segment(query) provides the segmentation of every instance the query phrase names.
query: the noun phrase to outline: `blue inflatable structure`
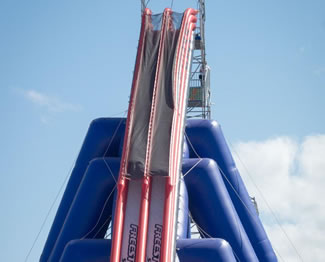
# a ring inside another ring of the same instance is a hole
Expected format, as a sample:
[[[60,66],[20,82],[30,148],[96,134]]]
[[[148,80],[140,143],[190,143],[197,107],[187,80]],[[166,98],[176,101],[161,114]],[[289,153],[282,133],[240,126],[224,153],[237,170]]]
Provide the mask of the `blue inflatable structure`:
[[[276,262],[277,258],[234,162],[220,127],[216,121],[199,119],[187,121],[186,125],[183,155],[183,179],[180,183],[177,228],[177,238],[176,251],[180,262],[207,262],[211,261],[230,262],[236,261],[247,262],[261,261],[266,262]],[[69,261],[108,262],[110,257],[111,240],[104,237],[114,215],[114,194],[116,190],[116,182],[118,178],[125,126],[125,118],[101,118],[95,120],[91,123],[68,183],[46,242],[40,260],[42,262],[65,262]],[[200,239],[191,239],[191,218],[197,224],[201,237]]]

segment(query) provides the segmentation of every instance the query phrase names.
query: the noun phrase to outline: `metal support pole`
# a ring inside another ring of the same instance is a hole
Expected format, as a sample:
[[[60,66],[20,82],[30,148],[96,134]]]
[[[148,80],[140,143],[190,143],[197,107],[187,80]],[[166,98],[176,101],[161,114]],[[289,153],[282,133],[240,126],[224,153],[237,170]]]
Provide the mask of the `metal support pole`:
[[[211,113],[210,104],[210,69],[207,64],[206,60],[205,43],[205,22],[206,18],[205,7],[205,0],[198,0],[197,4],[199,4],[197,8],[199,11],[197,26],[195,33],[195,44],[193,54],[193,58],[191,72],[190,84],[190,88],[189,92],[190,94],[188,103],[187,118],[197,118],[210,119]]]

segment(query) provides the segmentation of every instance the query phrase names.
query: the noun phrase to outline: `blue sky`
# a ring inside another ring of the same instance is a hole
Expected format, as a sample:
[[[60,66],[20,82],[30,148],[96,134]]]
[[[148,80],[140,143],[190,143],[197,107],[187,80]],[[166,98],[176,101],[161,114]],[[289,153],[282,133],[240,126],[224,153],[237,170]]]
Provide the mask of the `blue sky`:
[[[120,115],[127,108],[140,26],[140,1],[44,1],[0,0],[0,114],[2,122],[0,130],[0,173],[2,180],[0,187],[0,205],[2,212],[0,219],[0,261],[23,261],[41,225],[52,202],[75,159],[91,120],[98,117]],[[222,124],[226,138],[234,144],[287,137],[302,146],[307,137],[325,134],[324,114],[325,110],[325,2],[321,0],[229,1],[218,1],[206,0],[206,37],[207,59],[212,71],[212,117]],[[53,211],[28,261],[37,261],[54,215]],[[151,0],[148,6],[156,13],[169,6],[171,1]],[[196,7],[196,1],[174,0],[174,10],[182,11],[187,7]],[[320,154],[325,153],[321,147]]]

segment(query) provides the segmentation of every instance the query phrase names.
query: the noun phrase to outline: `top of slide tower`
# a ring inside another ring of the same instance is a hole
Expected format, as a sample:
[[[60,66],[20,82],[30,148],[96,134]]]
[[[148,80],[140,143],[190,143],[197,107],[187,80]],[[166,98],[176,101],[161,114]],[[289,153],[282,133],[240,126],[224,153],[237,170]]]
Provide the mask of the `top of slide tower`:
[[[211,119],[211,105],[210,98],[211,94],[210,89],[210,68],[207,63],[206,59],[205,42],[205,22],[206,18],[205,5],[205,0],[197,0],[198,19],[196,28],[194,33],[195,35],[194,39],[193,54],[192,64],[191,69],[189,81],[189,96],[187,108],[187,118],[194,118]],[[141,0],[141,15],[149,2],[148,0]]]

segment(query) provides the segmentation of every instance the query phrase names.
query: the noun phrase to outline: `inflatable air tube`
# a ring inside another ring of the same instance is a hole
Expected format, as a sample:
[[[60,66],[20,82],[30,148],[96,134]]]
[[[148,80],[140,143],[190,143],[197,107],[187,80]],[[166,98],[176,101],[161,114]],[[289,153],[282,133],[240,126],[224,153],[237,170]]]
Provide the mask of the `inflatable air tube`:
[[[227,240],[240,260],[243,261],[258,262],[258,260],[236,211],[220,174],[216,163],[214,160],[205,158],[206,159],[183,159],[183,173],[186,174],[185,181],[189,194],[189,208],[193,218],[198,225],[203,231],[201,231],[203,237],[221,238]],[[195,165],[195,168],[191,168]]]
[[[122,135],[124,134],[125,124],[125,118],[100,118],[92,121],[77,159],[67,185],[50,231],[39,262],[47,262],[63,225],[72,202],[78,189],[86,169],[90,161],[95,158],[104,156],[105,152],[106,156],[117,157],[118,155],[118,150]],[[107,148],[109,144],[109,149],[106,153]]]
[[[60,233],[54,246],[48,262],[58,262],[65,247],[68,242],[74,239],[91,238],[103,238],[105,234],[112,215],[113,196],[120,165],[120,158],[102,158],[98,159],[92,160],[82,180],[74,200],[68,213],[64,224],[61,229]]]
[[[182,240],[177,240],[176,247],[179,260],[181,262],[236,262],[236,260],[229,245],[225,240],[219,239],[186,239]],[[60,262],[69,262],[73,261],[84,262],[106,262],[110,260],[111,240],[101,239],[87,239],[83,240],[74,240],[69,242],[65,249]]]
[[[276,262],[277,259],[266,233],[254,207],[251,201],[246,188],[239,173],[225,139],[220,126],[216,121],[208,120],[196,119],[188,121],[186,131],[189,139],[196,151],[191,150],[190,157],[197,157],[196,153],[202,158],[210,158],[215,160],[224,175],[223,179],[236,210],[259,260],[265,262]]]

